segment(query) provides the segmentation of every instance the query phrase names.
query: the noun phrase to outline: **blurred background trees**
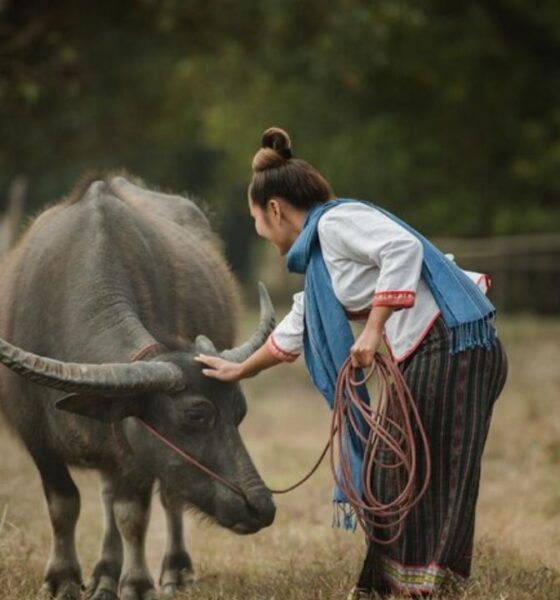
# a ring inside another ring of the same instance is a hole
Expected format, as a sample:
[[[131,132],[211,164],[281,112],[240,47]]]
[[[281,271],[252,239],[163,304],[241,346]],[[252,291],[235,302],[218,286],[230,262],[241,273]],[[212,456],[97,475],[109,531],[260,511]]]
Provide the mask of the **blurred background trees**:
[[[159,188],[190,192],[204,200],[216,215],[234,267],[243,277],[249,269],[250,245],[255,238],[246,208],[246,187],[250,174],[250,161],[259,144],[261,132],[270,125],[284,126],[292,135],[296,154],[312,162],[328,177],[339,195],[368,199],[386,206],[429,235],[475,237],[517,233],[560,232],[560,4],[555,0],[421,0],[261,0],[257,3],[243,0],[98,0],[94,2],[32,0],[0,0],[0,190],[3,194],[17,175],[27,175],[30,207],[38,207],[65,194],[84,170],[124,168]]]

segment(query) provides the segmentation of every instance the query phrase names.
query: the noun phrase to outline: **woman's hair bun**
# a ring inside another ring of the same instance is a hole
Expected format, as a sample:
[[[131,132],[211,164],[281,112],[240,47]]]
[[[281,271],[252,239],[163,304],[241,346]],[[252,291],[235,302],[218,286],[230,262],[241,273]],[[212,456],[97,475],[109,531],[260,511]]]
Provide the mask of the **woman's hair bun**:
[[[264,171],[271,168],[275,168],[283,164],[292,157],[291,148],[291,139],[286,131],[277,127],[271,127],[264,131],[261,140],[261,149],[254,155],[252,166],[254,172]]]
[[[277,151],[290,150],[291,148],[291,140],[286,130],[276,127],[269,128],[263,133],[261,143],[262,148],[271,148]]]

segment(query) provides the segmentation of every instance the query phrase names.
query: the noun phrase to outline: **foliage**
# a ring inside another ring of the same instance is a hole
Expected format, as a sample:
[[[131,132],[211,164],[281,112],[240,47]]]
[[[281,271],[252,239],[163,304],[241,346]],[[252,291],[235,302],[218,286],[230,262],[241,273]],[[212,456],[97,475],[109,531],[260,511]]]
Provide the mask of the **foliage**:
[[[187,190],[205,198],[219,210],[234,262],[241,268],[252,226],[245,210],[245,191],[251,158],[263,129],[272,124],[284,125],[293,135],[296,153],[321,168],[341,196],[361,197],[382,203],[430,235],[469,236],[560,230],[560,107],[560,7],[554,0],[533,3],[526,0],[375,0],[306,0],[265,0],[254,2],[183,0],[100,0],[94,3],[0,0],[0,165],[1,190],[18,172],[30,175],[34,203],[39,204],[63,194],[85,169],[123,167],[164,188]]]

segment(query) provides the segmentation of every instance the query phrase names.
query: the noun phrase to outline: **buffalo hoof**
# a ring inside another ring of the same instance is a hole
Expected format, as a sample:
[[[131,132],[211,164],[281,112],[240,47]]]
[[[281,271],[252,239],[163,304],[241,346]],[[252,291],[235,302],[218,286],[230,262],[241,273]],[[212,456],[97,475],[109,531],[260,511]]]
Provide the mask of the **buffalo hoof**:
[[[57,585],[53,585],[53,581],[47,581],[42,587],[39,593],[38,598],[41,600],[79,600],[81,596],[81,585],[73,581],[65,581],[61,582]]]
[[[157,594],[152,582],[147,579],[142,579],[138,580],[125,577],[121,582],[120,591],[120,600],[157,600]]]
[[[175,597],[178,592],[184,592],[194,587],[196,583],[196,578],[192,570],[189,571],[185,569],[178,572],[174,573],[174,580],[166,579],[165,583],[161,583],[161,595],[163,599],[168,600]]]
[[[166,600],[174,597],[179,592],[186,591],[194,587],[196,580],[190,557],[186,552],[176,553],[177,554],[168,555],[164,558],[160,580],[161,594]]]
[[[117,583],[114,581],[107,578],[92,579],[86,588],[84,596],[85,596],[86,600],[118,600],[118,595],[116,591],[117,587]]]
[[[86,600],[117,600],[118,596],[117,590],[121,567],[117,562],[101,560],[95,567],[90,580],[85,590],[85,596]]]
[[[118,596],[114,591],[106,589],[98,589],[90,598],[93,600],[118,600]]]

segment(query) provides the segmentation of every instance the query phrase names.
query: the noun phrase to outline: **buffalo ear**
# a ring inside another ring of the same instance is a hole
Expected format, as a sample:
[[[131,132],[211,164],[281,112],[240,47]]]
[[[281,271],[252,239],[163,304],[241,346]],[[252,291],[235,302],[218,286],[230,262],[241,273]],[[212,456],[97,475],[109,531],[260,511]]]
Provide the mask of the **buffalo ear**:
[[[140,399],[136,396],[105,396],[97,394],[79,393],[74,393],[61,397],[54,403],[57,409],[105,422],[113,422],[118,421],[130,416],[134,416],[138,415],[140,407]]]

